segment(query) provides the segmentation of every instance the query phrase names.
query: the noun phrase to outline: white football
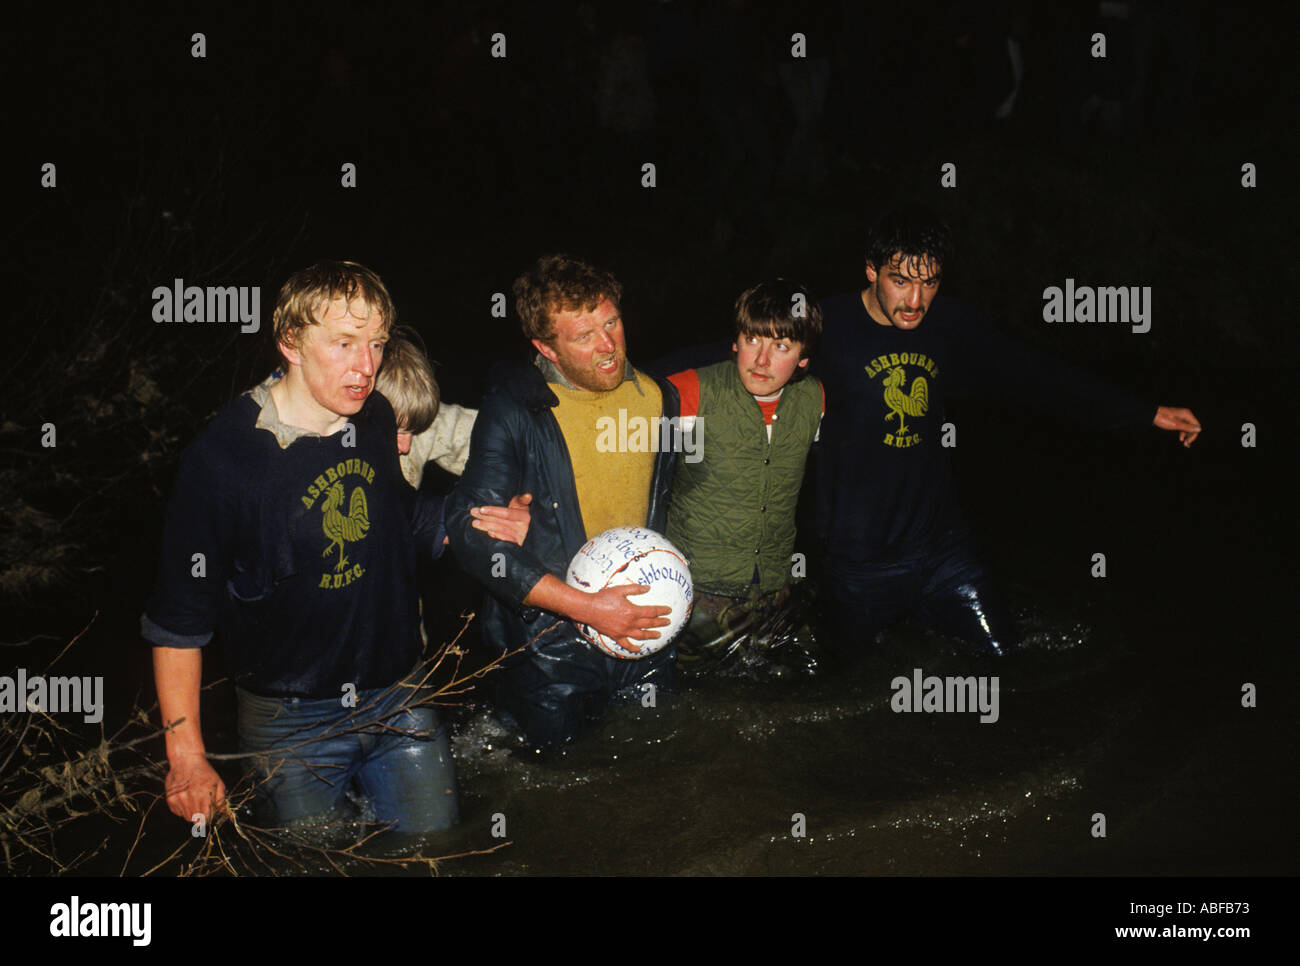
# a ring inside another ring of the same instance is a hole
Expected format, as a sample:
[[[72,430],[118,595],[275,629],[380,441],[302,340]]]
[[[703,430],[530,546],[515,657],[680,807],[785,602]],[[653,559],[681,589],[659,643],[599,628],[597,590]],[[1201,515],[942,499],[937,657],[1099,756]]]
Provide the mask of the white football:
[[[589,626],[580,624],[578,628],[591,643],[613,657],[630,660],[642,658],[654,653],[671,643],[690,617],[693,595],[693,588],[690,570],[684,555],[661,534],[642,527],[630,526],[609,529],[590,540],[577,552],[568,567],[567,584],[593,594],[609,586],[636,584],[650,586],[650,591],[627,598],[633,603],[643,606],[670,606],[669,625],[654,629],[661,635],[656,639],[635,642],[640,649],[638,653],[631,652]]]

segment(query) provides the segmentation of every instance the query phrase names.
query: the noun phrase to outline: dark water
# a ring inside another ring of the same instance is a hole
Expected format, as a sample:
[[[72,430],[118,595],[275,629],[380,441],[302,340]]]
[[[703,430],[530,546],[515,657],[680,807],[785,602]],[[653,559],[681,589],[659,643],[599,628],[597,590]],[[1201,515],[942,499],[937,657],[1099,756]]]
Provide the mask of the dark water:
[[[895,629],[860,667],[818,679],[774,679],[760,667],[734,677],[696,681],[654,711],[634,705],[617,709],[600,727],[559,755],[517,756],[487,716],[469,719],[456,741],[467,829],[458,842],[481,842],[495,812],[506,815],[509,849],[455,864],[452,874],[1255,874],[1293,871],[1297,838],[1284,813],[1296,789],[1294,726],[1277,684],[1295,679],[1295,652],[1271,637],[1265,609],[1285,590],[1263,577],[1271,565],[1252,530],[1211,515],[1183,516],[1210,494],[1203,480],[1182,479],[1180,507],[1163,506],[1159,466],[1129,498],[1089,505],[1078,481],[1060,478],[1012,498],[1006,531],[1052,506],[1069,506],[1092,535],[1077,542],[1048,530],[998,545],[1029,646],[1024,659],[999,666],[973,660],[914,623]],[[890,680],[916,667],[935,675],[997,674],[1001,684],[999,720],[981,725],[976,714],[909,714],[892,712]],[[1112,571],[1142,566],[1145,576],[1117,587],[1087,576],[1090,547],[1106,548]],[[1240,707],[1241,685],[1248,680],[1272,696],[1251,711]],[[1095,812],[1105,814],[1106,838],[1092,836]],[[795,812],[804,815],[806,836],[792,835]],[[1244,606],[1238,591],[1252,584],[1251,607]]]

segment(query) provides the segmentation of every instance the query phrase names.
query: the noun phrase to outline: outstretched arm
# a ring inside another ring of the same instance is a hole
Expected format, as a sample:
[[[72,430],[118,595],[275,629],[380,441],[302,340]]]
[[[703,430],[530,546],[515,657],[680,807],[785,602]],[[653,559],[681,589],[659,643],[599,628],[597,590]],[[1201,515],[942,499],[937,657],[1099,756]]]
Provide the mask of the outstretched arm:
[[[1178,431],[1178,440],[1186,447],[1190,447],[1199,435],[1202,427],[1190,409],[1160,406],[1157,411],[1152,424],[1161,430]]]
[[[1009,336],[976,311],[966,308],[955,331],[967,363],[955,378],[957,393],[983,394],[1034,402],[1049,410],[1056,410],[1083,424],[1099,430],[1137,429],[1150,425],[1166,430],[1177,430],[1183,446],[1190,446],[1202,429],[1190,409],[1159,406],[1152,417],[1152,405],[1140,397],[1112,385],[1081,368],[1030,347]]]

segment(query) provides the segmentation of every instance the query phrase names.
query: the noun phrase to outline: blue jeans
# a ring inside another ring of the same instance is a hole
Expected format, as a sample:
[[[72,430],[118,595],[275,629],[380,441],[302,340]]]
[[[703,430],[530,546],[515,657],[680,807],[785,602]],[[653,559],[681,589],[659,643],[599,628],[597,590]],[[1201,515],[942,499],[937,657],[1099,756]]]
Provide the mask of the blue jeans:
[[[431,707],[406,707],[415,699],[412,689],[399,683],[390,687],[357,692],[355,707],[344,707],[340,698],[315,699],[264,697],[237,687],[239,744],[244,752],[266,752],[256,756],[259,808],[266,811],[264,820],[277,827],[319,817],[341,804],[353,782],[372,807],[376,821],[408,835],[449,828],[459,820],[454,766],[447,737]]]

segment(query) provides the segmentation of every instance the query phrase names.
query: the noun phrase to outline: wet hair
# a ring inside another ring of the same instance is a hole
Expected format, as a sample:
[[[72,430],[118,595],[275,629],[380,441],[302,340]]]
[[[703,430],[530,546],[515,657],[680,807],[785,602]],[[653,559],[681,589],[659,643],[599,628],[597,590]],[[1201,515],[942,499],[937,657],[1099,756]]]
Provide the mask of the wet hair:
[[[292,274],[280,289],[272,317],[272,331],[277,347],[282,343],[294,347],[300,347],[302,336],[308,326],[320,324],[317,314],[321,307],[336,299],[345,299],[349,304],[356,300],[364,302],[368,312],[379,312],[384,321],[386,332],[395,324],[396,311],[389,293],[379,276],[367,267],[351,261],[323,261]]]
[[[801,347],[801,359],[812,356],[820,340],[823,322],[821,309],[802,285],[782,277],[757,284],[744,292],[737,298],[734,307],[734,333],[737,338],[746,335],[763,336],[800,342]]]
[[[622,286],[611,273],[597,268],[582,260],[562,254],[544,256],[513,282],[513,291],[525,338],[551,343],[554,339],[554,315],[565,311],[593,311],[603,299],[608,299],[617,307],[621,302]]]
[[[408,326],[397,326],[392,329],[384,350],[382,365],[376,377],[376,389],[388,399],[394,411],[399,431],[417,435],[428,429],[432,424],[440,402],[439,390],[428,358],[421,346],[418,334]]]
[[[919,204],[909,204],[892,210],[879,219],[868,232],[866,242],[865,261],[878,271],[890,264],[895,255],[900,255],[910,274],[922,275],[922,263],[931,260],[936,263],[940,270],[950,262],[954,246],[951,228],[945,220],[931,210]]]

